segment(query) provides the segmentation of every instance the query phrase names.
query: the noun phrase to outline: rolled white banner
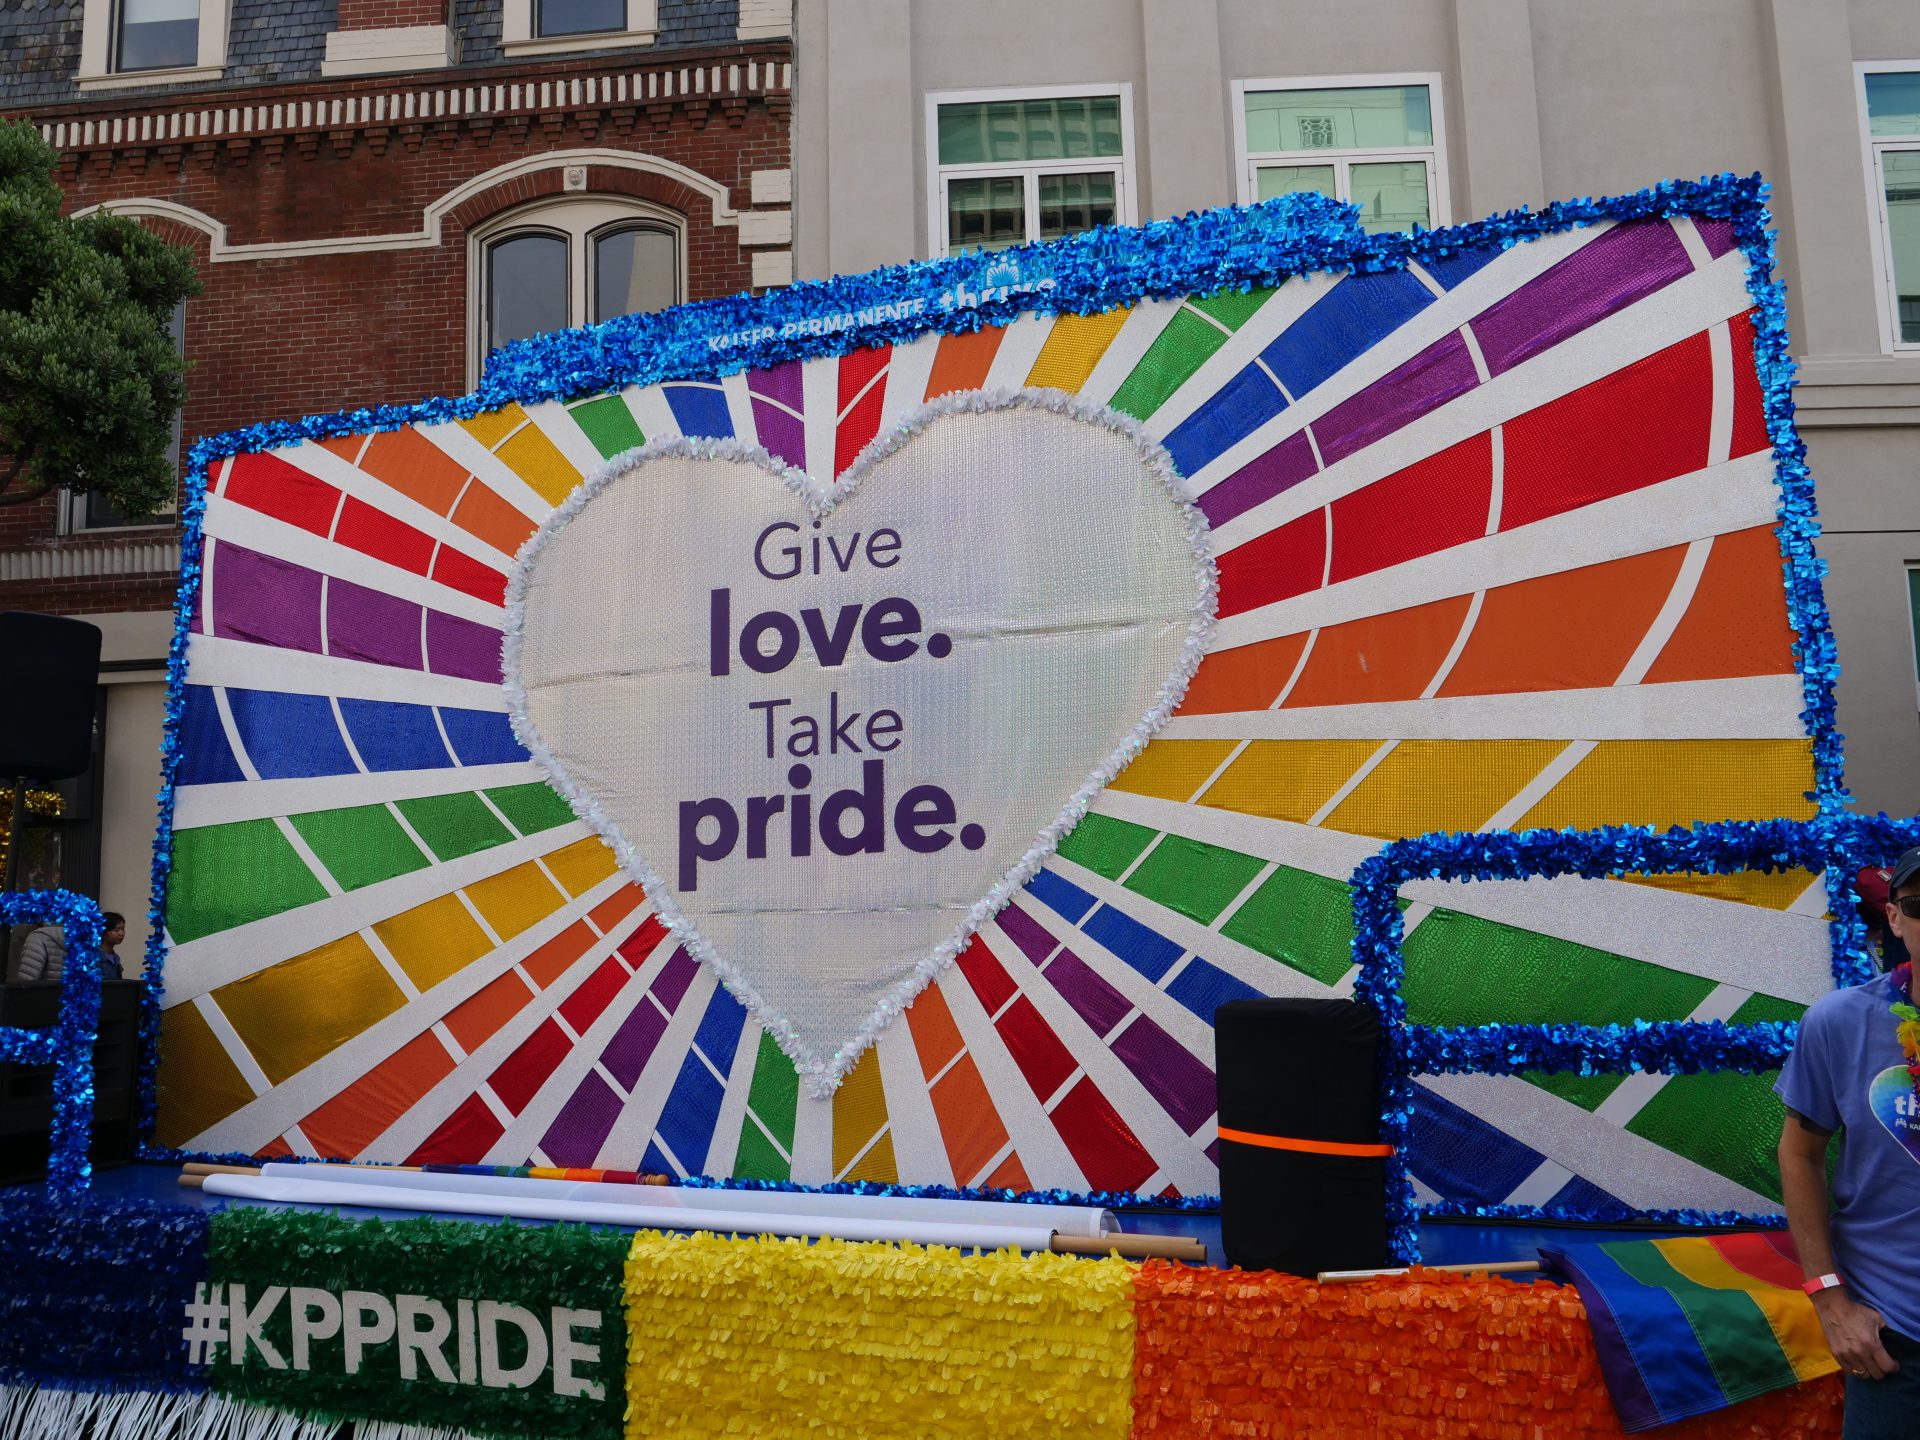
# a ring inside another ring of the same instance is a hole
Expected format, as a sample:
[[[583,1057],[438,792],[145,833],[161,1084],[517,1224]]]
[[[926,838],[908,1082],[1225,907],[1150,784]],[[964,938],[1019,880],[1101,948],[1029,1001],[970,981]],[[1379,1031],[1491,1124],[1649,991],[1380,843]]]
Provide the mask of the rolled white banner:
[[[1049,1250],[1054,1232],[1049,1228],[891,1220],[873,1217],[787,1215],[570,1199],[541,1195],[463,1192],[283,1176],[215,1174],[205,1177],[204,1194],[285,1204],[352,1206],[620,1226],[638,1229],[703,1230],[723,1234],[904,1242],[992,1250],[1014,1247],[1035,1251]]]
[[[814,1217],[842,1216],[902,1223],[940,1223],[999,1226],[1020,1229],[1046,1228],[1051,1232],[1100,1238],[1120,1230],[1111,1210],[1014,1202],[648,1186],[605,1182],[421,1172],[367,1167],[270,1162],[261,1167],[264,1176],[474,1194],[513,1194],[715,1212]]]

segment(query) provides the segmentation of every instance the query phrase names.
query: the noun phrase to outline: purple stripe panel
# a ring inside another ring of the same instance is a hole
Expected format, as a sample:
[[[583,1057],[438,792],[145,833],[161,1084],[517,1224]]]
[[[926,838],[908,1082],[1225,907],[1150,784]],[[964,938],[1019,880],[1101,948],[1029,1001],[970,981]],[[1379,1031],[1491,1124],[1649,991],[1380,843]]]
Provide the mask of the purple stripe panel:
[[[313,653],[322,653],[320,617],[323,578],[318,572],[226,542],[220,542],[213,552],[214,634],[219,637]]]
[[[1693,223],[1701,236],[1710,255],[1716,259],[1734,249],[1736,244],[1732,222],[1724,220],[1707,220],[1695,219]]]
[[[603,1065],[620,1085],[631,1091],[667,1026],[667,1019],[653,1002],[642,996],[609,1042],[601,1057]]]
[[[622,1100],[595,1072],[589,1071],[542,1138],[540,1148],[554,1166],[590,1168],[622,1108]]]
[[[1303,430],[1280,442],[1213,487],[1197,500],[1198,507],[1216,527],[1285,491],[1316,473],[1317,468],[1308,434]]]
[[[330,576],[327,591],[328,654],[382,665],[417,670],[422,668],[420,641],[422,606],[380,591]]]
[[[1063,949],[1047,968],[1045,973],[1048,980],[1096,1035],[1103,1038],[1134,1009],[1129,1000],[1071,951]]]
[[[1019,947],[1034,964],[1039,965],[1058,947],[1058,943],[1048,931],[1015,905],[1010,904],[996,916],[996,923]]]
[[[489,683],[499,683],[502,678],[502,634],[498,629],[446,613],[429,610],[426,617],[426,645],[428,668],[434,673]]]
[[[1217,1167],[1219,1162],[1219,1141],[1217,1138],[1209,1143],[1203,1152],[1211,1163]]]
[[[775,457],[794,467],[804,469],[806,460],[803,422],[799,418],[774,405],[756,399],[752,406],[759,443]]]
[[[1620,224],[1485,310],[1470,323],[1492,376],[1501,374],[1691,271],[1692,263],[1672,226],[1662,220]]]
[[[651,986],[651,992],[662,1007],[670,1012],[676,1009],[698,971],[698,963],[682,948],[676,950]]]
[[[748,371],[747,385],[750,393],[767,397],[795,412],[804,412],[803,366],[801,361],[788,361],[767,368]]]
[[[1324,463],[1331,465],[1473,388],[1478,382],[1477,372],[1462,334],[1454,331],[1335,408],[1314,425]]]
[[[1111,1043],[1112,1052],[1119,1057],[1189,1136],[1215,1112],[1217,1107],[1217,1087],[1214,1074],[1202,1062],[1154,1022],[1142,1014]]]

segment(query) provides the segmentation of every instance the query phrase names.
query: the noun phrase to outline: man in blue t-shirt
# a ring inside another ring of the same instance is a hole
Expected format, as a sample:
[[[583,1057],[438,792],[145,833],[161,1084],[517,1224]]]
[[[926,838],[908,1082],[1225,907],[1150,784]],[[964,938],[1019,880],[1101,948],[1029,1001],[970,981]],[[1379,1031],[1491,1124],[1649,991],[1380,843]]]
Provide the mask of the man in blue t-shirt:
[[[1775,1086],[1788,1111],[1779,1148],[1784,1203],[1793,1237],[1827,1341],[1847,1374],[1843,1440],[1911,1440],[1920,1435],[1920,1091],[1898,1033],[1901,1017],[1893,1007],[1913,1003],[1910,963],[1869,982],[1823,996],[1804,1016],[1797,1043]],[[1920,846],[1901,854],[1889,876],[1888,926],[1912,954],[1920,954]],[[1829,1204],[1825,1157],[1833,1134],[1845,1130]]]

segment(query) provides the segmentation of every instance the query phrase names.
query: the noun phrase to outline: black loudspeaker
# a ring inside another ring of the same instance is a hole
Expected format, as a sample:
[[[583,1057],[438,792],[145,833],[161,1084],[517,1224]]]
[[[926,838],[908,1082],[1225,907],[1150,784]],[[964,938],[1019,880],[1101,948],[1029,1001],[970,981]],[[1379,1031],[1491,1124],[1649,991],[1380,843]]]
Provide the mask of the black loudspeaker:
[[[96,625],[62,617],[21,611],[0,611],[0,674],[7,699],[0,703],[0,785],[20,775],[43,781],[62,780],[85,773],[91,765],[94,710],[102,634]]]
[[[1247,1269],[1273,1269],[1309,1276],[1320,1271],[1386,1267],[1388,1263],[1384,1154],[1379,1151],[1378,1021],[1366,1006],[1347,1000],[1265,999],[1229,1002],[1218,1007],[1215,1018],[1223,1246],[1230,1262]]]

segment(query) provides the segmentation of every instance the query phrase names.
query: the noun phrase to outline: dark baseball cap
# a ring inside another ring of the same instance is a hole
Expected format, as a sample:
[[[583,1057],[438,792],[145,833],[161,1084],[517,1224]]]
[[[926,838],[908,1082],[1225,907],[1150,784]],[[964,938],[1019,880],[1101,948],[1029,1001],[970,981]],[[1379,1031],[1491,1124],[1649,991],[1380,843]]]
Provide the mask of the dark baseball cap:
[[[1889,894],[1897,893],[1902,887],[1920,877],[1920,845],[1907,850],[1899,856],[1892,866],[1888,881]]]

